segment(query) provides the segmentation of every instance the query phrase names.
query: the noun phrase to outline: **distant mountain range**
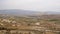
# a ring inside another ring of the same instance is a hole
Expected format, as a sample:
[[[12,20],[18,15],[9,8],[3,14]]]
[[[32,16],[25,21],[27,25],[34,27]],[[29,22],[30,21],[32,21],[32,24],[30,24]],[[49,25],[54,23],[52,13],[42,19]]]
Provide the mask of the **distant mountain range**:
[[[58,11],[47,11],[44,13],[51,14],[60,14],[60,12]]]
[[[11,9],[13,10],[9,9],[11,10],[0,10],[0,14],[4,14],[15,15],[36,15],[41,13],[36,11],[35,11],[23,10]]]
[[[60,14],[60,12],[48,11],[42,13],[42,12],[35,11],[23,10],[11,9],[9,10],[0,10],[0,14],[4,14],[15,15],[37,15],[48,14]]]

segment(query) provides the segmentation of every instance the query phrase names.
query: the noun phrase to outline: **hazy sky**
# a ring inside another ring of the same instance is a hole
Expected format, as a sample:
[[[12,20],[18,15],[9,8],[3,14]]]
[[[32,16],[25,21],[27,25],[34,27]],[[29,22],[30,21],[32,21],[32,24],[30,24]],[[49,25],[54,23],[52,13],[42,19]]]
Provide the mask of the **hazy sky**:
[[[60,0],[0,0],[0,9],[23,9],[28,10],[41,11],[60,11]]]

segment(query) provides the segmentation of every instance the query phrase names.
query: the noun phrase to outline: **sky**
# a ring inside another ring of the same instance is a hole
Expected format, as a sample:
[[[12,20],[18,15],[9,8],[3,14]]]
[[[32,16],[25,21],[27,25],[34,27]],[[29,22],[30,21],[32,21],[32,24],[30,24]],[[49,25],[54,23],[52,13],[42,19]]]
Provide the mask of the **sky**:
[[[0,0],[0,10],[11,9],[22,9],[27,10],[40,11],[60,11],[60,0]]]

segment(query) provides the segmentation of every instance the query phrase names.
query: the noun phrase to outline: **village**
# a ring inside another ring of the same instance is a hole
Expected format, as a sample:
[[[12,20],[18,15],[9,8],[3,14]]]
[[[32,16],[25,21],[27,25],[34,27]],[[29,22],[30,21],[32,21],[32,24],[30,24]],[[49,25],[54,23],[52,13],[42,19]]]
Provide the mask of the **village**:
[[[0,20],[0,33],[3,34],[60,34],[60,24],[56,24],[55,22],[49,22],[45,20],[39,20],[32,18],[34,19],[22,17],[18,18],[20,17],[11,17],[13,16],[6,18],[8,17],[1,17]]]

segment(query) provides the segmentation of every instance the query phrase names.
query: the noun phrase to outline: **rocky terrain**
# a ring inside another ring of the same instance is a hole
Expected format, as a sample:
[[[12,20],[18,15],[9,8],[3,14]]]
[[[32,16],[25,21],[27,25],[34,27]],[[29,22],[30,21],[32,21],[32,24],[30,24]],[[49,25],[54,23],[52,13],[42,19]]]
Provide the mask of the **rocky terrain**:
[[[60,15],[55,14],[57,15],[47,15],[35,16],[30,16],[22,17],[24,16],[19,17],[21,16],[16,16],[4,14],[0,14],[0,27],[5,27],[3,28],[11,29],[24,30],[24,29],[27,30],[32,30],[45,31],[43,30],[48,31],[59,32],[60,34]]]

